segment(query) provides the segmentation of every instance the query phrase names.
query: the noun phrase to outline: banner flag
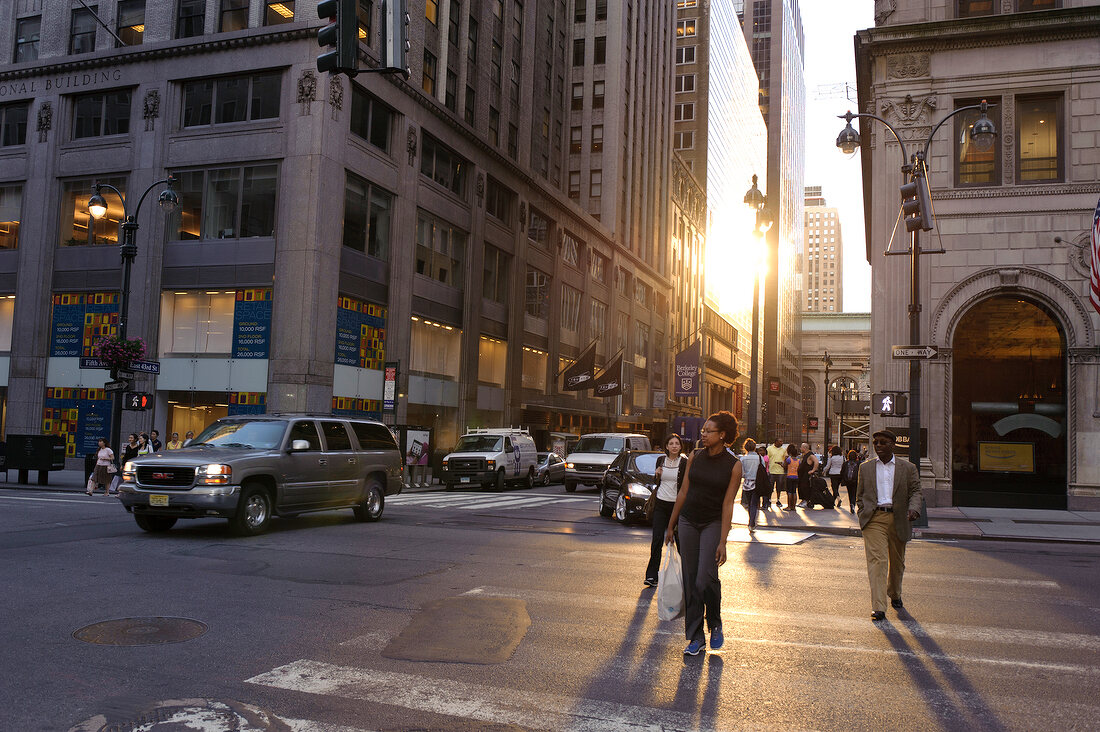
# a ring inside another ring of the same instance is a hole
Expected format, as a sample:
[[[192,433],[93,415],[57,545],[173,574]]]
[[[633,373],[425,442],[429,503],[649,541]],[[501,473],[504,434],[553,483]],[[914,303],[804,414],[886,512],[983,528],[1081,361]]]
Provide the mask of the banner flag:
[[[1094,218],[1091,233],[1091,263],[1090,292],[1089,299],[1095,309],[1100,313],[1100,201],[1099,199],[1094,214]]]
[[[595,397],[611,397],[623,394],[622,374],[623,360],[623,354],[621,350],[616,357],[612,359],[595,380]]]
[[[694,343],[676,355],[675,362],[675,394],[676,398],[687,397],[699,397],[701,340],[697,339]]]
[[[578,357],[576,361],[564,370],[563,391],[583,391],[592,388],[595,371],[595,354],[597,342],[593,341]]]

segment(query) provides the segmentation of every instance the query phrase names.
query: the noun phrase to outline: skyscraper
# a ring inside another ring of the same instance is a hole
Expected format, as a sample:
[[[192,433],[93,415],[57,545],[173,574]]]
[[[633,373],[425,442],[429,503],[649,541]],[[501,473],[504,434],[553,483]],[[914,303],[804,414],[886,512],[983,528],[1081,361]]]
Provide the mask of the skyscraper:
[[[842,312],[843,278],[843,244],[838,209],[827,206],[820,186],[809,186],[805,188],[804,235],[804,247],[802,259],[803,292],[804,296],[802,308],[804,312]]]

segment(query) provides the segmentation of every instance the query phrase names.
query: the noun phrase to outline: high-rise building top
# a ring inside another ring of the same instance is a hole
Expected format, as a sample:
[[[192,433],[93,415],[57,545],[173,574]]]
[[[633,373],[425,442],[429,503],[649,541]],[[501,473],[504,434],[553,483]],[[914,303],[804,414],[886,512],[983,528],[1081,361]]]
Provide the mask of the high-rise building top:
[[[838,209],[827,206],[820,186],[810,186],[805,189],[806,193],[804,215],[804,246],[802,259],[803,299],[803,312],[842,312],[843,244]]]

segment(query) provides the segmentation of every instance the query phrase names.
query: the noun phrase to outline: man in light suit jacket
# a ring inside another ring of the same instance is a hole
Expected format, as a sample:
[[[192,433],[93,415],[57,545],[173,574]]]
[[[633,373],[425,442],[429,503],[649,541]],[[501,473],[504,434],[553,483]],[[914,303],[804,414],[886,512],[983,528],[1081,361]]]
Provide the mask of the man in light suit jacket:
[[[872,603],[871,619],[876,622],[884,619],[887,595],[895,609],[902,608],[902,583],[906,542],[912,538],[911,522],[919,518],[922,501],[921,487],[917,466],[894,455],[896,436],[887,429],[873,433],[872,442],[877,458],[862,463],[858,468],[856,499],[859,520],[864,540]]]

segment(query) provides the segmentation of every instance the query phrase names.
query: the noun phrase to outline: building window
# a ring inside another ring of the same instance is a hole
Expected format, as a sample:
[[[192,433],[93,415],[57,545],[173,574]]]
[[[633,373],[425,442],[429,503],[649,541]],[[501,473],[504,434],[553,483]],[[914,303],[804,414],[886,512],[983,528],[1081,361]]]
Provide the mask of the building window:
[[[616,331],[614,335],[617,342],[615,348],[621,348],[625,350],[628,344],[629,327],[630,323],[630,318],[628,314],[619,311],[616,316]]]
[[[649,306],[650,294],[650,287],[640,280],[635,279],[634,284],[634,299],[637,304],[648,309]]]
[[[513,124],[509,124],[508,139],[508,155],[514,160],[518,158],[518,128]]]
[[[0,105],[0,147],[5,147],[25,144],[29,112],[30,102],[21,102],[12,104]]]
[[[453,112],[457,112],[457,91],[458,77],[456,73],[449,69],[446,72],[445,98],[444,103],[447,108]]]
[[[590,276],[595,282],[606,283],[607,262],[607,258],[595,252],[590,252]]]
[[[696,18],[690,18],[688,19],[678,20],[676,27],[676,38],[694,37],[696,34]]]
[[[587,15],[587,0],[574,0],[574,23],[585,23]]]
[[[417,228],[416,273],[452,287],[462,287],[464,283],[464,259],[467,233],[421,210],[418,211]]]
[[[88,53],[95,50],[97,23],[94,15],[98,6],[90,6],[90,9],[78,8],[72,11],[69,53],[74,54]]]
[[[694,108],[694,103],[680,103],[675,105],[674,112],[675,121],[691,121],[695,119]]]
[[[494,146],[499,146],[500,141],[499,137],[500,115],[498,110],[491,106],[489,107],[488,138],[489,142]]]
[[[277,167],[273,164],[264,164],[192,170],[175,171],[180,204],[172,216],[169,231],[173,238],[180,240],[270,237],[274,235],[277,185]]]
[[[436,87],[436,57],[430,52],[425,50],[423,56],[422,81],[422,90],[430,96],[434,96]]]
[[[590,179],[589,196],[592,198],[600,198],[602,195],[602,169],[590,170]]]
[[[574,40],[573,48],[572,65],[575,67],[579,67],[585,64],[585,38],[579,38]]]
[[[429,135],[423,133],[421,147],[421,174],[427,177],[460,197],[465,197],[465,185],[467,164],[464,159]]]
[[[234,321],[236,298],[236,292],[232,290],[220,292],[162,292],[161,297],[160,338],[160,356],[200,354],[231,354],[233,350]]]
[[[468,61],[472,64],[476,64],[477,58],[478,24],[474,17],[470,15],[468,29],[468,53],[467,51]]]
[[[492,82],[499,91],[502,81],[502,46],[494,39],[491,44],[490,73]]]
[[[591,152],[602,152],[603,148],[604,134],[604,129],[603,125],[594,125],[592,128]]]
[[[1017,163],[1018,182],[1051,182],[1064,180],[1064,170],[1061,140],[1062,134],[1062,95],[1045,95],[1041,96],[1020,96],[1016,97]]]
[[[562,284],[562,290],[561,313],[561,327],[566,330],[573,332],[578,332],[580,321],[580,308],[582,292],[568,285]]]
[[[359,0],[357,8],[357,14],[358,36],[359,42],[370,47],[374,46],[373,25],[374,5],[373,0]]]
[[[608,4],[607,0],[595,0],[595,21],[603,21],[607,20],[607,10]]]
[[[350,127],[351,132],[368,143],[388,153],[393,115],[392,110],[378,99],[358,85],[352,84],[351,122]]]
[[[571,110],[583,110],[584,87],[584,83],[582,82],[572,84],[572,91]]]
[[[673,136],[674,144],[674,148],[678,150],[686,150],[694,148],[694,131],[682,131],[680,132],[675,132]]]
[[[696,74],[681,74],[676,76],[675,87],[675,91],[678,93],[683,93],[694,92],[696,87]]]
[[[579,199],[580,195],[580,171],[570,171],[568,178],[568,197],[572,199]]]
[[[449,7],[448,30],[448,41],[452,47],[454,47],[456,54],[459,43],[461,15],[459,4],[457,0],[450,0]]]
[[[511,256],[499,248],[486,244],[484,250],[483,265],[482,298],[503,304],[507,304],[509,293]]]
[[[182,127],[193,127],[277,118],[280,112],[281,75],[278,71],[258,74],[198,80],[185,83],[183,89],[183,110]]]
[[[677,0],[677,9],[682,9],[693,8],[697,7],[697,0]]]
[[[126,195],[126,177],[97,177],[66,181],[62,186],[61,221],[59,246],[110,245],[118,245],[119,226],[124,218],[122,203],[118,196],[109,191],[103,196],[108,206],[104,216],[98,219],[93,218],[88,210],[87,205],[94,190],[93,186],[96,182],[113,186]]]
[[[635,356],[634,363],[637,368],[646,368],[648,359],[649,351],[650,328],[648,324],[639,321],[635,321]]]
[[[526,273],[525,298],[525,312],[532,317],[545,320],[549,313],[549,302],[550,276],[528,265]]]
[[[593,84],[592,109],[600,109],[604,108],[605,81],[601,80],[596,80]]]
[[[248,6],[249,0],[220,0],[219,28],[219,32],[225,32],[241,30],[248,28]]]
[[[265,5],[265,9],[264,26],[270,26],[293,22],[295,11],[295,4],[294,0],[266,0]]]
[[[955,185],[960,187],[971,186],[993,186],[1001,184],[1001,156],[997,154],[997,143],[987,151],[980,150],[970,137],[970,130],[981,114],[976,108],[959,114],[954,117],[955,161]],[[1002,129],[1000,114],[1000,99],[989,99],[988,116],[998,130]],[[980,100],[956,100],[956,108],[978,104]]]
[[[367,180],[347,171],[346,178],[342,244],[347,247],[379,259],[387,259],[391,224],[392,195]]]
[[[145,0],[123,0],[118,4],[117,27],[117,34],[121,42],[117,46],[132,46],[141,45],[145,28]]]
[[[562,237],[561,254],[563,262],[575,268],[580,268],[580,263],[582,255],[583,243],[578,240],[568,232],[563,232]]]
[[[475,113],[475,101],[476,103],[475,90],[471,87],[466,85],[464,112],[464,118],[468,125],[474,125]]]
[[[18,245],[18,238],[21,215],[22,195],[22,185],[14,184],[0,186],[0,249],[16,249]]]
[[[680,65],[685,64],[693,64],[696,60],[696,46],[685,46],[676,48],[676,64]]]
[[[594,298],[590,300],[590,322],[589,326],[590,330],[589,337],[590,340],[600,340],[605,337],[606,327],[607,305],[604,303]]]
[[[129,130],[131,94],[130,89],[118,91],[84,95],[74,98],[73,128],[72,139],[113,135],[128,134]]]
[[[515,206],[516,194],[491,176],[487,176],[486,189],[486,213],[492,216],[508,227],[512,226],[512,217]]]
[[[482,384],[501,387],[505,386],[507,354],[507,343],[499,339],[483,335],[479,338],[479,346],[477,380]]]
[[[1017,0],[1017,8],[1018,12],[1025,12],[1037,10],[1055,9],[1063,7],[1061,0]]]
[[[438,25],[438,12],[439,14],[438,0],[426,0],[425,5],[425,17],[427,21],[434,25]]]
[[[536,348],[524,346],[522,354],[522,377],[521,381],[523,389],[534,389],[540,391],[545,391],[547,380],[546,370],[547,371],[548,356],[546,352]]]
[[[204,35],[206,0],[179,0],[176,28],[176,38],[186,38]]]
[[[547,218],[532,208],[529,213],[529,219],[527,231],[527,238],[533,244],[543,249],[548,248],[549,222]]]
[[[593,62],[597,65],[601,65],[606,63],[606,56],[607,40],[606,36],[599,36],[594,39],[594,55]]]
[[[582,127],[578,126],[570,127],[570,154],[579,154],[582,150]]]
[[[27,62],[37,60],[39,56],[39,46],[41,22],[41,15],[19,19],[16,24],[15,46],[13,57],[13,63]]]
[[[621,267],[616,267],[615,272],[615,285],[616,293],[623,297],[629,297],[630,293],[630,285],[631,277],[630,273],[625,270]]]
[[[454,327],[413,316],[410,332],[410,373],[452,381],[459,380],[459,367],[461,360],[462,331]]]

